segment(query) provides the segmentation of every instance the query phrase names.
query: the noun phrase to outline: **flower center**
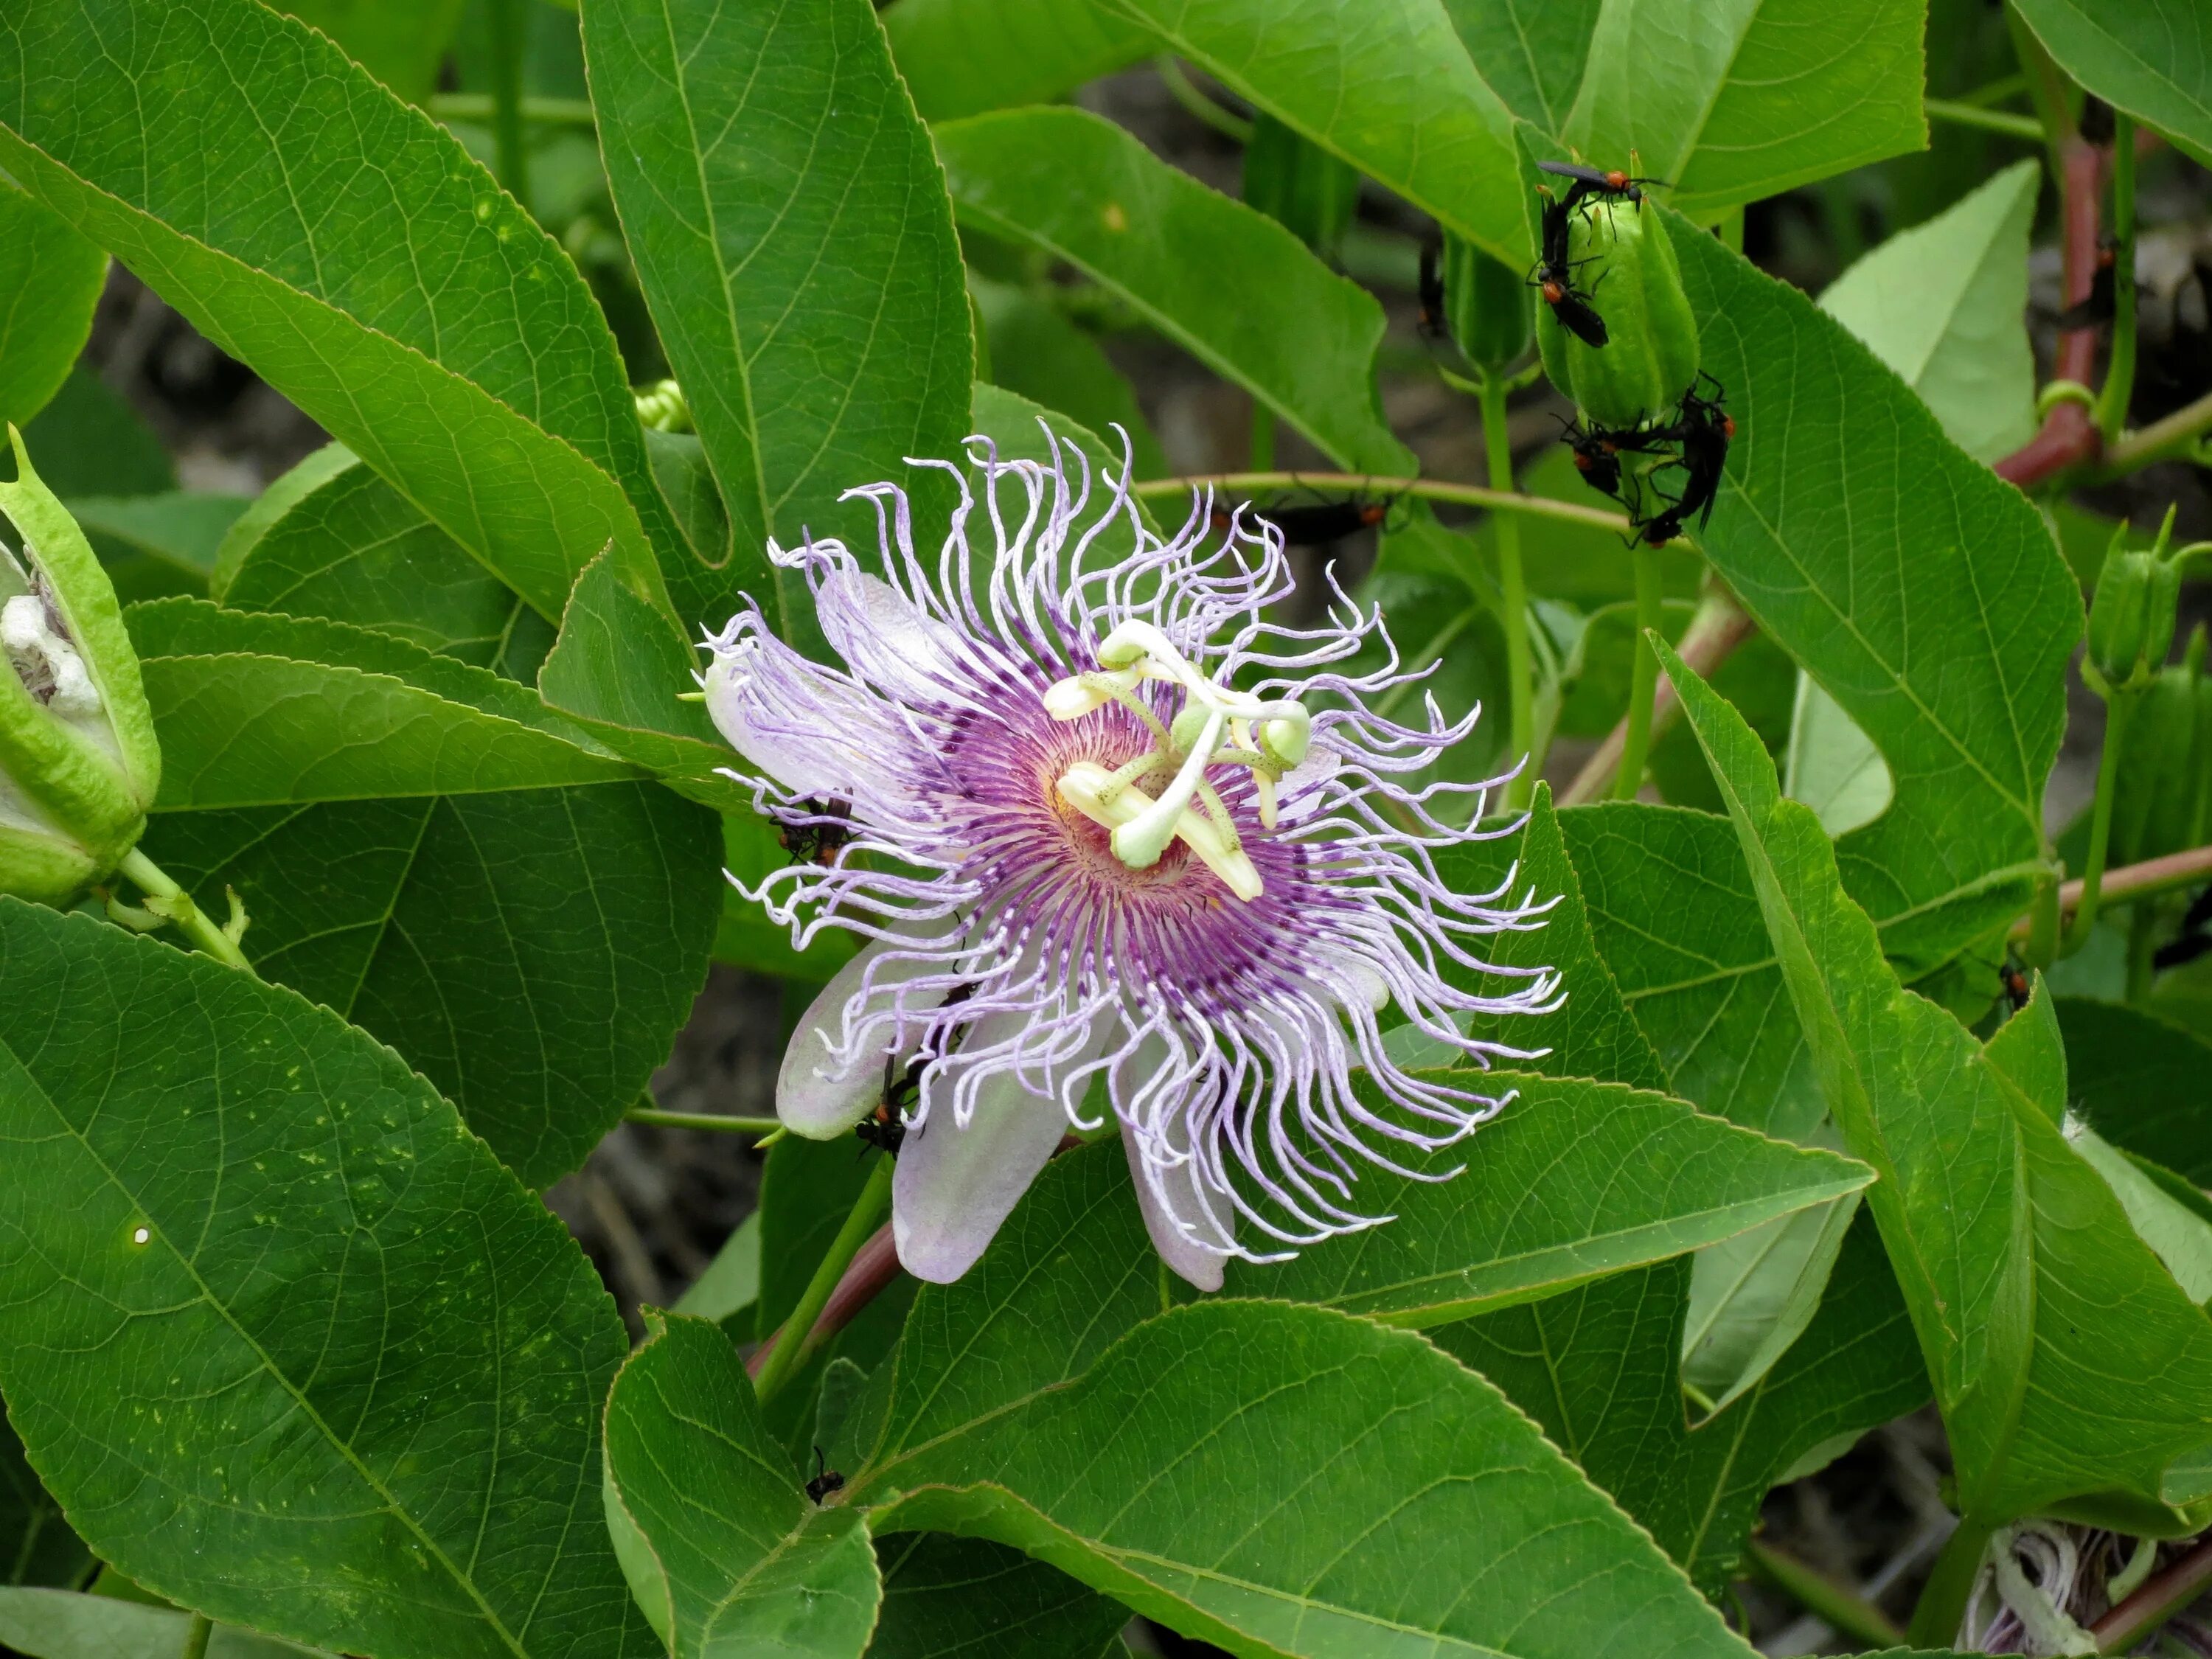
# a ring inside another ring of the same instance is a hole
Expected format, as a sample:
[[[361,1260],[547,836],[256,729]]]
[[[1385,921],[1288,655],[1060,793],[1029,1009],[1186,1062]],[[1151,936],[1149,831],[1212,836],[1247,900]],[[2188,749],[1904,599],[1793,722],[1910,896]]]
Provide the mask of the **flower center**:
[[[1172,842],[1180,840],[1242,900],[1250,902],[1262,892],[1262,878],[1244,849],[1231,814],[1206,774],[1210,766],[1248,767],[1254,774],[1261,825],[1272,830],[1277,820],[1276,784],[1306,756],[1311,730],[1309,712],[1297,701],[1267,701],[1209,679],[1151,623],[1131,621],[1114,629],[1098,647],[1099,670],[1064,678],[1046,690],[1042,701],[1054,720],[1073,720],[1115,702],[1135,714],[1155,738],[1154,747],[1114,771],[1089,760],[1073,763],[1057,781],[1060,798],[1109,830],[1114,855],[1132,870],[1151,868]],[[1165,725],[1136,689],[1145,680],[1164,681],[1182,689],[1185,702],[1172,721]]]

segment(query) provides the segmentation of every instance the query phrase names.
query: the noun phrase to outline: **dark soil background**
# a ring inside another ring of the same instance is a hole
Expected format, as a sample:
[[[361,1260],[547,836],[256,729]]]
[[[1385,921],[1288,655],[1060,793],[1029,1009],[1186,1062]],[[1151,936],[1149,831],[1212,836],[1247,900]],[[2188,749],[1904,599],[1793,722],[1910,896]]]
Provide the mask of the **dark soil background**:
[[[130,403],[163,440],[185,488],[249,495],[326,441],[313,423],[118,267],[114,271],[82,365]],[[624,1125],[545,1196],[592,1259],[635,1332],[638,1306],[673,1303],[755,1203],[761,1160],[742,1136]],[[1866,1592],[1902,1621],[1952,1522],[1938,1494],[1948,1466],[1940,1425],[1929,1413],[1880,1429],[1818,1475],[1777,1491],[1767,1503],[1764,1528],[1779,1547]],[[1881,238],[1942,208],[2025,148],[1939,128],[1937,152],[1872,168],[1754,207],[1747,227],[1747,252],[1776,274],[1815,291]],[[2135,418],[2145,422],[2202,394],[2212,376],[2212,236],[2205,175],[2167,155],[2145,167],[2143,348]],[[1431,476],[1483,482],[1480,436],[1471,403],[1440,383],[1416,331],[1413,284],[1419,216],[1370,187],[1343,258],[1347,272],[1376,289],[1393,318],[1384,359],[1385,410]],[[811,989],[716,965],[653,1090],[665,1109],[767,1116],[786,1035]],[[1131,331],[1108,339],[1177,473],[1231,470],[1246,463],[1250,401],[1163,340]],[[1134,130],[1167,159],[1234,194],[1242,156],[1236,143],[1192,115],[1149,67],[1097,82],[1079,100]],[[2212,501],[2201,471],[2178,465],[2158,468],[2087,504],[2150,526],[2167,501],[2179,501],[2184,538],[2212,537]],[[1778,1656],[1850,1648],[1782,1594],[1748,1583],[1739,1588],[1745,1615],[1763,1650]],[[2048,804],[2056,827],[2087,801],[2102,707],[2075,685],[2071,728]],[[1526,458],[1552,440],[1565,405],[1541,385],[1515,403],[1511,427],[1516,456]],[[2046,362],[2057,304],[2057,252],[2044,245],[2032,262],[2032,328]],[[1365,534],[1332,550],[1347,586],[1372,562]],[[1287,430],[1279,435],[1279,465],[1327,469],[1323,459]],[[1547,769],[1558,784],[1572,776],[1591,745],[1563,741]],[[1167,1633],[1144,1632],[1131,1639],[1164,1655],[1212,1651]]]

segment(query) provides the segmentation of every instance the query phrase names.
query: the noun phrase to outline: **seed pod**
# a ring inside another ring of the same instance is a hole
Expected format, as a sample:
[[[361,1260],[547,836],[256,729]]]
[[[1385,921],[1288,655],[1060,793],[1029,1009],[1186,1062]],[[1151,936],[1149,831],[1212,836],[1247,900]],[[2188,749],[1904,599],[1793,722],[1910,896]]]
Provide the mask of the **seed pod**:
[[[1324,258],[1333,257],[1356,209],[1360,178],[1357,169],[1308,141],[1294,129],[1263,112],[1257,114],[1245,152],[1243,191],[1244,202],[1279,222]]]
[[[64,902],[112,871],[136,843],[160,781],[160,753],[135,652],[125,633],[112,586],[76,522],[36,476],[20,434],[10,427],[17,480],[0,485],[0,508],[23,541],[21,557],[0,544],[0,891],[46,902]]]
[[[2102,696],[2134,695],[2147,688],[2166,662],[2175,631],[2180,571],[2179,563],[2166,557],[2166,530],[2161,530],[2157,545],[2148,550],[2129,550],[2121,545],[2123,532],[2117,532],[2106,554],[2089,611],[2084,676]]]
[[[1532,290],[1518,273],[1462,238],[1446,234],[1443,267],[1444,321],[1454,340],[1471,363],[1494,372],[1504,369],[1524,354],[1530,343],[1534,322]]]
[[[1547,374],[1595,423],[1610,428],[1632,427],[1672,410],[1694,380],[1699,365],[1698,336],[1662,216],[1656,210],[1626,200],[1587,201],[1569,216],[1568,253],[1574,286],[1603,317],[1608,343],[1594,347],[1563,328],[1550,304],[1539,307],[1536,336]]]

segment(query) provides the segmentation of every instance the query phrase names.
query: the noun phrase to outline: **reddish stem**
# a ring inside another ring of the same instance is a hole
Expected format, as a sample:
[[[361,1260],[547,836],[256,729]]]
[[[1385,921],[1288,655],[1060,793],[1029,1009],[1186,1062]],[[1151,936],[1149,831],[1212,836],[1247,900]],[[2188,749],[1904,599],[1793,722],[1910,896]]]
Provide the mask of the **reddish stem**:
[[[2062,305],[2070,307],[2088,298],[2094,286],[2100,253],[2100,204],[2108,151],[2071,135],[2061,142]],[[2025,489],[2098,459],[2101,441],[2090,409],[2070,401],[2051,409],[2034,439],[1994,465],[1997,475]],[[2097,330],[2093,326],[2061,332],[2057,340],[2052,378],[2087,386],[2096,364]]]
[[[2100,1654],[2118,1654],[2135,1645],[2165,1620],[2186,1608],[2212,1581],[2212,1540],[2206,1540],[2139,1586],[2136,1590],[2089,1627]]]
[[[833,1289],[808,1338],[808,1348],[817,1349],[842,1330],[900,1272],[890,1224],[887,1223],[862,1244]],[[781,1328],[758,1346],[746,1361],[747,1375],[757,1378],[784,1334]]]

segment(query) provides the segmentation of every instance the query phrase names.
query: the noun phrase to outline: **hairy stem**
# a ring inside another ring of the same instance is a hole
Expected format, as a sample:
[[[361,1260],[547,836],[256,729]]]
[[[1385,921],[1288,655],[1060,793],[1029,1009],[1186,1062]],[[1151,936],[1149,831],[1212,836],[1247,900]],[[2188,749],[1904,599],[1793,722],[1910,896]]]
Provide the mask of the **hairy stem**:
[[[1509,752],[1523,763],[1507,787],[1507,807],[1516,811],[1529,801],[1541,763],[1534,754],[1534,680],[1529,645],[1527,595],[1519,520],[1510,513],[1498,513],[1492,521],[1501,586],[1500,620],[1506,644],[1510,726]],[[1499,374],[1485,368],[1480,379],[1480,415],[1486,445],[1489,487],[1495,491],[1513,492],[1510,445],[1506,416],[1506,387]]]
[[[1808,1565],[1754,1539],[1747,1546],[1747,1559],[1759,1574],[1855,1644],[1870,1650],[1903,1646],[1905,1633],[1881,1607]]]
[[[181,886],[151,861],[141,849],[134,848],[121,862],[118,870],[157,902],[149,908],[176,926],[200,950],[228,965],[252,973],[252,969],[236,941],[202,911]]]
[[[879,1156],[866,1185],[787,1320],[772,1339],[755,1380],[757,1397],[765,1405],[799,1372],[802,1354],[808,1350],[814,1327],[846,1270],[878,1224],[889,1203],[895,1163],[890,1157]]]
[[[2090,842],[2077,904],[2060,951],[2063,957],[2073,955],[2087,942],[2097,918],[2108,850],[2115,790],[2120,760],[2136,699],[2123,693],[2112,697],[2107,705],[2107,717],[2094,801]]]
[[[1661,629],[1663,623],[1662,584],[1656,551],[1638,538],[1632,552],[1635,582],[1635,628],[1631,688],[1620,762],[1613,792],[1616,799],[1633,800],[1641,786],[1650,744],[1654,699],[1658,675],[1658,659],[1650,635]]]

